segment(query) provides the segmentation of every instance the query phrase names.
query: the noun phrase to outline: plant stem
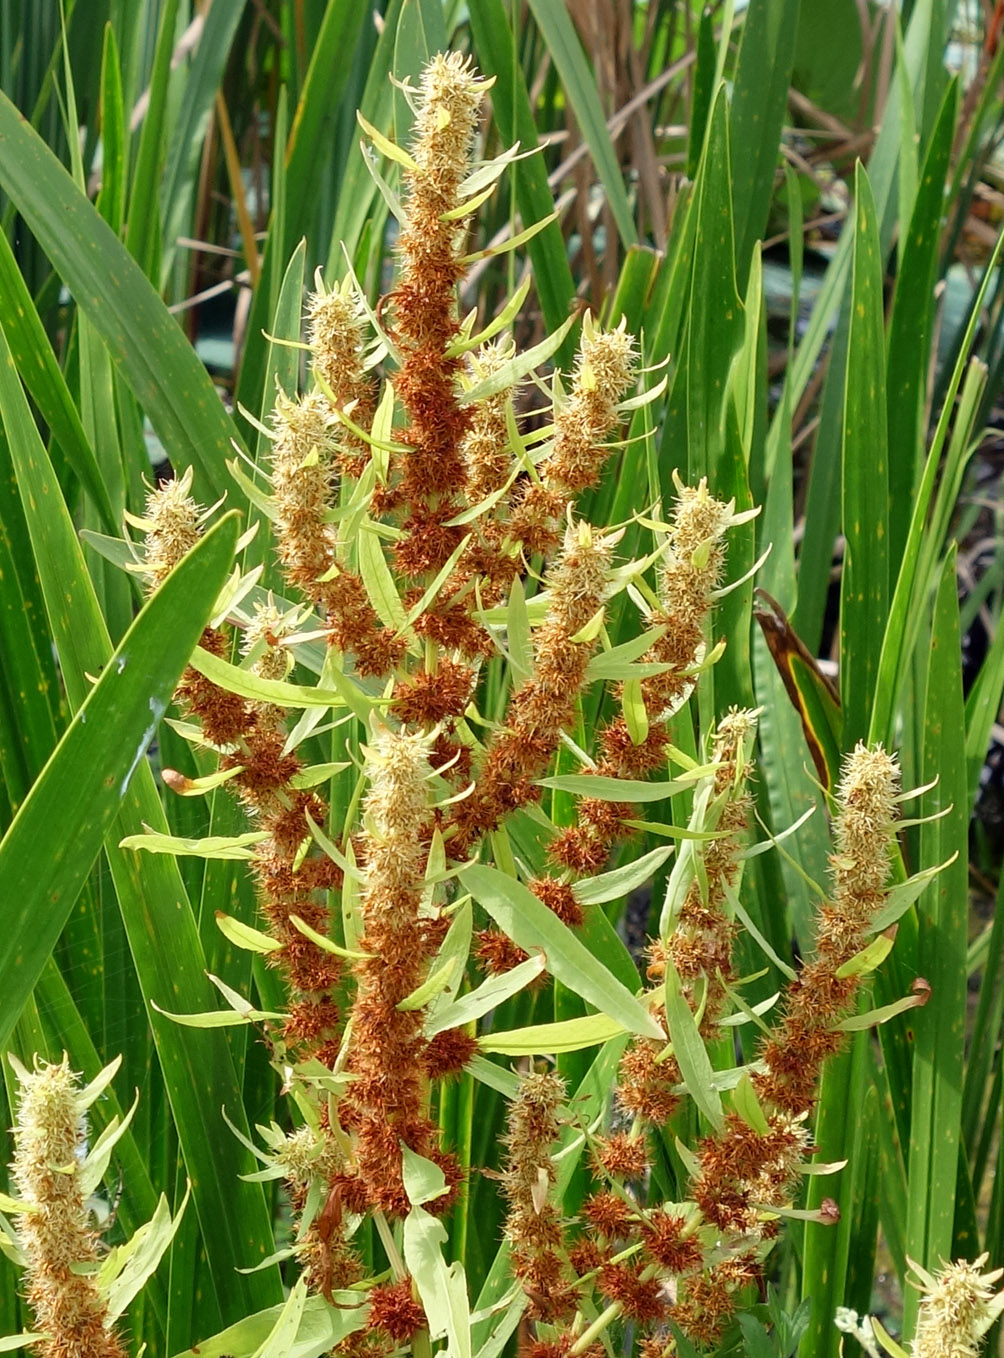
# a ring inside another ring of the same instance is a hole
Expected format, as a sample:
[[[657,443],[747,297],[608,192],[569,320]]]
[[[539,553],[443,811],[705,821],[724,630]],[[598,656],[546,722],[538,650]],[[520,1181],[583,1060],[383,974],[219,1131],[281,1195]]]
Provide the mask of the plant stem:
[[[613,1321],[621,1313],[622,1303],[614,1300],[607,1308],[583,1333],[577,1340],[570,1350],[570,1358],[578,1358],[590,1345]]]

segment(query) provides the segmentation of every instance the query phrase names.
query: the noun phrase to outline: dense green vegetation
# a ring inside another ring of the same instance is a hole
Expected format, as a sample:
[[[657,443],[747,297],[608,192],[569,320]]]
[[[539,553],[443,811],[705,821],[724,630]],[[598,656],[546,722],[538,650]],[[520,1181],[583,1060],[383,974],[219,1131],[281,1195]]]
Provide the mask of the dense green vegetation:
[[[1004,926],[986,906],[1001,866],[991,828],[972,821],[1004,687],[996,470],[984,442],[1004,366],[995,162],[1004,46],[943,1],[715,4],[292,0],[10,2],[0,15],[0,801],[2,1120],[13,1129],[0,1227],[0,1334],[44,1354],[425,1355],[740,1354],[945,1353],[947,1297],[974,1353],[995,1321],[1004,1236],[1001,1135]]]

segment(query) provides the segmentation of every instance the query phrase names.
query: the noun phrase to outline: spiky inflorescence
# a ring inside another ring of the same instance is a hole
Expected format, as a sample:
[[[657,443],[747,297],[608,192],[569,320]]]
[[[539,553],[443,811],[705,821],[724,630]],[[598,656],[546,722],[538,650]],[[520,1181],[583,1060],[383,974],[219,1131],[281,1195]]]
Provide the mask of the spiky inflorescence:
[[[560,540],[560,522],[578,492],[596,484],[612,448],[605,442],[620,420],[618,401],[637,378],[633,338],[627,333],[624,319],[615,330],[602,330],[587,311],[584,321],[570,394],[556,401],[554,412],[554,437],[548,454],[540,464],[538,481],[526,483],[514,497],[506,531],[530,553],[550,551]]]
[[[513,472],[513,455],[509,445],[509,434],[506,414],[508,402],[512,399],[513,387],[508,386],[476,403],[472,412],[469,427],[462,440],[461,449],[467,471],[467,487],[469,500],[475,505],[504,487]],[[470,379],[475,384],[488,378],[497,376],[515,355],[515,345],[509,336],[484,343],[465,357]]]
[[[283,1172],[292,1210],[297,1217],[303,1213],[312,1188],[321,1193],[323,1201],[299,1236],[296,1252],[310,1290],[330,1298],[333,1290],[351,1286],[361,1277],[362,1267],[345,1229],[347,1210],[341,1201],[337,1185],[345,1166],[344,1156],[327,1127],[316,1132],[308,1126],[303,1126],[290,1133],[274,1153],[274,1162]]]
[[[178,478],[160,482],[157,488],[148,493],[146,500],[146,532],[144,561],[145,573],[149,577],[151,589],[156,589],[179,562],[196,544],[201,534],[206,512],[190,494],[195,472],[190,467]]]
[[[435,1128],[425,1109],[423,1013],[420,1009],[402,1010],[397,1006],[423,982],[435,942],[435,921],[420,916],[431,819],[428,790],[430,739],[420,733],[411,735],[378,727],[368,748],[366,768],[371,783],[365,802],[359,855],[365,871],[359,900],[364,929],[359,947],[368,955],[354,965],[357,991],[352,1012],[352,1044],[348,1067],[354,1076],[341,1107],[342,1122],[356,1134],[356,1168],[370,1204],[396,1217],[407,1213],[409,1205],[402,1181],[401,1143],[440,1164],[450,1177],[456,1168],[438,1148]]]
[[[613,330],[601,330],[588,311],[585,316],[570,394],[566,401],[557,403],[554,415],[555,435],[551,450],[540,469],[542,478],[553,488],[572,495],[597,484],[602,466],[610,452],[602,442],[617,425],[619,418],[617,403],[636,378],[636,357],[633,337],[627,332],[625,319]]]
[[[839,1023],[853,1003],[860,978],[836,974],[864,945],[870,925],[884,901],[899,784],[898,762],[880,747],[869,749],[860,743],[846,760],[837,793],[836,852],[831,859],[834,887],[831,901],[820,910],[816,956],[789,987],[783,1019],[760,1049],[765,1068],[752,1077],[767,1125],[766,1133],[758,1131],[735,1112],[727,1114],[723,1131],[701,1142],[691,1193],[704,1218],[740,1250],[777,1232],[777,1223],[770,1210],[792,1202],[803,1162],[812,1149],[804,1123],[813,1106],[822,1063],[842,1045]],[[704,1342],[716,1338],[731,1306],[731,1289],[720,1285],[719,1264],[688,1280],[674,1317],[690,1337]]]
[[[598,612],[607,596],[611,548],[609,540],[598,537],[587,523],[580,521],[568,525],[562,554],[548,576],[550,603],[546,620],[536,634],[534,646],[534,675],[518,688],[511,699],[506,727],[490,742],[473,794],[458,805],[453,822],[457,830],[452,852],[464,853],[482,833],[497,826],[506,814],[536,798],[535,783],[558,747],[561,731],[571,723],[595,641],[574,639]]]
[[[704,828],[715,828],[718,837],[694,849],[702,861],[702,873],[695,873],[673,917],[666,937],[656,941],[650,950],[649,978],[662,981],[669,962],[680,978],[682,992],[693,1010],[701,1009],[701,1033],[711,1037],[727,996],[726,986],[733,977],[732,948],[736,930],[728,909],[727,890],[736,886],[741,866],[739,855],[748,826],[750,798],[746,785],[752,769],[749,755],[756,724],[754,713],[734,708],[719,723],[712,742],[712,756],[715,767],[709,816]],[[617,1099],[623,1109],[648,1124],[658,1126],[666,1123],[680,1101],[675,1089],[682,1079],[676,1060],[664,1052],[660,1044],[647,1039],[634,1039],[625,1052],[620,1065]]]
[[[640,680],[640,694],[647,716],[648,731],[641,740],[633,736],[623,716],[617,716],[599,732],[598,742],[600,754],[595,771],[600,776],[637,779],[649,776],[665,764],[667,740],[666,723],[691,692],[694,681],[691,671],[702,655],[705,627],[725,564],[724,535],[735,520],[735,502],[721,502],[709,494],[705,479],[694,489],[677,480],[678,501],[668,526],[668,545],[659,579],[662,608],[649,619],[653,627],[666,629],[643,656],[643,662],[668,668]],[[596,872],[606,860],[613,843],[631,833],[624,823],[631,816],[633,808],[583,796],[577,807],[577,824],[561,835],[550,851],[557,864],[577,872]]]
[[[318,932],[325,932],[330,918],[318,894],[341,884],[340,870],[321,852],[302,853],[310,837],[309,819],[323,825],[328,807],[319,794],[293,786],[302,764],[297,755],[283,752],[287,734],[284,711],[270,703],[251,703],[251,718],[238,753],[224,757],[223,764],[241,768],[232,783],[239,797],[269,838],[256,847],[253,868],[259,889],[259,906],[281,948],[267,955],[267,964],[283,968],[290,990],[288,1013],[282,1032],[286,1058],[333,1060],[338,1048],[339,1013],[332,994],[341,974],[336,958],[296,928],[292,916],[302,919]],[[267,680],[284,680],[292,658],[281,641],[292,629],[295,615],[282,615],[271,600],[258,605],[244,635],[242,649],[251,672]]]
[[[531,1314],[550,1321],[571,1312],[570,1277],[562,1256],[564,1225],[558,1208],[549,1195],[556,1176],[550,1151],[560,1132],[558,1111],[566,1092],[563,1081],[554,1074],[534,1072],[524,1077],[509,1109],[504,1143],[508,1150],[501,1184],[509,1207],[504,1230],[509,1241],[512,1271],[529,1296]]]
[[[365,367],[364,311],[354,292],[351,279],[346,278],[340,286],[329,292],[320,287],[307,297],[307,341],[312,353],[314,370],[326,389],[322,394],[333,399],[339,409],[348,414],[355,425],[367,431],[373,414],[375,399],[375,383]],[[339,469],[345,474],[360,476],[369,460],[369,449],[364,438],[345,427],[340,436],[341,448],[336,459]]]
[[[146,518],[137,522],[146,531],[143,566],[150,592],[154,591],[199,539],[208,512],[190,495],[194,471],[190,467],[179,479],[161,482],[146,498]],[[175,696],[177,701],[186,706],[199,718],[206,740],[218,747],[231,746],[240,739],[249,724],[249,708],[242,698],[214,684],[192,667],[187,667],[180,679]],[[199,643],[203,649],[218,657],[228,657],[232,637],[225,629],[205,628]]]
[[[666,938],[661,943],[662,957],[671,963],[681,979],[683,992],[693,1010],[703,998],[702,1035],[710,1036],[723,1009],[727,984],[733,979],[732,950],[736,929],[728,908],[727,891],[736,887],[741,870],[740,853],[748,830],[751,802],[747,784],[753,767],[748,756],[757,725],[754,713],[733,708],[718,724],[713,741],[712,755],[715,766],[712,807],[716,820],[706,828],[715,830],[716,838],[700,846],[698,852],[703,864],[703,882],[694,876]]]
[[[381,623],[369,601],[361,578],[336,558],[336,532],[326,518],[334,506],[335,463],[339,452],[338,421],[326,396],[320,390],[293,400],[280,391],[273,414],[271,477],[276,515],[276,539],[285,576],[322,612],[332,643],[340,651],[353,654],[360,674],[386,674],[402,657],[406,644]]]
[[[89,1226],[80,1180],[80,1158],[84,1149],[85,1131],[78,1080],[65,1057],[60,1064],[43,1064],[22,1076],[14,1139],[13,1179],[27,1210],[18,1215],[18,1238],[27,1260],[28,1301],[36,1319],[36,1329],[45,1335],[32,1346],[42,1358],[119,1358],[125,1351],[115,1331],[107,1325],[108,1309],[91,1271],[98,1263],[97,1241]]]
[[[910,1351],[914,1358],[977,1358],[982,1348],[982,1340],[1004,1307],[1004,1295],[994,1295],[994,1284],[1000,1280],[1004,1270],[999,1268],[985,1274],[980,1271],[989,1256],[985,1253],[972,1262],[963,1260],[947,1264],[934,1276],[912,1264],[921,1281],[920,1285],[923,1293],[918,1310],[916,1331]]]
[[[290,919],[294,914],[320,933],[327,929],[328,913],[317,894],[340,885],[341,873],[325,855],[313,854],[297,864],[303,842],[309,838],[308,816],[320,825],[326,820],[327,806],[315,792],[291,785],[303,765],[294,753],[285,753],[285,720],[281,710],[269,703],[245,701],[188,667],[174,696],[199,719],[206,742],[224,749],[222,767],[238,770],[229,786],[270,837],[257,847],[252,867],[257,883],[260,908],[281,948],[268,954],[268,964],[284,969],[291,991],[289,1014],[282,1034],[288,1053],[296,1060],[310,1055],[331,1059],[337,1050],[338,1011],[331,994],[341,974],[335,958],[298,930]],[[159,581],[197,540],[206,514],[187,493],[192,478],[189,473],[178,482],[164,484],[147,498],[146,566],[154,581]],[[242,649],[253,672],[268,680],[284,678],[289,666],[288,652],[279,644],[291,625],[271,601],[259,606],[245,633]],[[210,653],[229,660],[232,634],[222,628],[204,630],[199,644]],[[303,483],[300,489],[305,500],[312,494]]]
[[[766,1103],[797,1115],[812,1108],[821,1063],[838,1049],[843,1038],[837,1027],[853,1003],[861,978],[837,975],[840,967],[864,947],[870,924],[884,902],[899,785],[898,762],[880,746],[870,749],[861,742],[846,759],[836,796],[835,851],[831,858],[833,888],[830,901],[820,909],[815,959],[808,963],[786,992],[784,1018],[761,1052],[768,1069],[753,1079],[758,1095]]]
[[[492,606],[505,600],[513,580],[523,571],[519,543],[513,539],[509,522],[514,477],[518,468],[510,443],[508,409],[514,397],[515,386],[509,385],[471,405],[470,424],[461,445],[467,476],[466,498],[473,505],[484,505],[485,511],[465,528],[472,536],[448,585],[448,593],[455,593],[476,579],[483,606]],[[516,353],[512,339],[507,337],[484,343],[465,357],[469,381],[473,386],[489,378],[497,378]]]
[[[410,451],[399,461],[400,493],[415,517],[423,518],[437,496],[454,494],[465,486],[466,470],[460,443],[469,426],[469,416],[458,400],[455,384],[461,361],[445,352],[458,331],[456,285],[463,272],[459,249],[467,223],[453,215],[461,204],[459,188],[470,167],[480,103],[489,83],[476,77],[470,61],[458,53],[435,56],[422,71],[411,151],[415,166],[405,169],[405,216],[398,242],[401,265],[393,302],[402,362],[396,385],[411,422],[403,437]],[[437,569],[451,549],[430,568]]]

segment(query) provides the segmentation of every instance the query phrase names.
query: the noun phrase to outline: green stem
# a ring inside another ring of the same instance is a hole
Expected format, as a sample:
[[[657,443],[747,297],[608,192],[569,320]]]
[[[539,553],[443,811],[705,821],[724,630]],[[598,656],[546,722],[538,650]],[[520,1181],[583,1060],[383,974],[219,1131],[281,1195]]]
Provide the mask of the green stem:
[[[396,1281],[400,1281],[408,1276],[406,1268],[399,1252],[390,1227],[385,1215],[382,1210],[374,1210],[373,1219],[393,1272]],[[414,1349],[418,1358],[417,1339]]]
[[[622,1302],[614,1301],[583,1333],[570,1349],[570,1358],[576,1358],[583,1353],[598,1336],[602,1334],[620,1313],[622,1308]]]

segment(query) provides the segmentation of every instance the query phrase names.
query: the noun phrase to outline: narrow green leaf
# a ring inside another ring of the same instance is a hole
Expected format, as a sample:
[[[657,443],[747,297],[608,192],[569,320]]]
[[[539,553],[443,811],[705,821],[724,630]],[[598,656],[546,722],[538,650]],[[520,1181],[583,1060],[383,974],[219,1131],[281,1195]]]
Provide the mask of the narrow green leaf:
[[[754,245],[764,232],[773,193],[780,138],[786,110],[798,28],[799,0],[751,0],[744,17],[730,111],[730,138],[732,147],[733,191],[736,231],[736,257],[739,287],[744,290]]]
[[[522,581],[517,574],[511,583],[506,620],[506,636],[511,664],[521,678],[529,678],[533,673],[533,647],[530,623]]]
[[[366,1327],[367,1308],[358,1304],[358,1294],[349,1292],[334,1292],[335,1305],[330,1305],[320,1294],[308,1297],[303,1307],[294,1342],[289,1351],[290,1358],[319,1358],[334,1348],[347,1336]],[[278,1305],[248,1316],[214,1336],[200,1341],[195,1348],[176,1354],[176,1358],[252,1358],[268,1339],[284,1309],[284,1305]]]
[[[957,853],[958,857],[942,871],[918,901],[919,944],[918,973],[931,984],[930,1001],[916,1014],[905,1243],[907,1254],[929,1269],[950,1257],[961,1128],[961,1080],[965,1051],[968,846],[967,778],[964,746],[959,734],[964,728],[955,555],[954,548],[945,562],[934,607],[924,729],[924,780],[939,779],[922,802],[926,815],[947,809],[949,814],[920,825],[921,867],[930,867]],[[904,1333],[912,1334],[917,1305],[917,1296],[905,1300]]]
[[[357,121],[378,151],[385,157],[399,164],[407,170],[415,173],[419,173],[419,166],[412,156],[404,149],[385,136],[364,117],[361,112],[356,112]]]
[[[887,385],[888,446],[892,453],[889,466],[890,494],[890,561],[899,561],[905,549],[915,489],[921,470],[930,345],[936,304],[935,289],[938,267],[945,182],[957,124],[958,84],[953,81],[947,91],[928,147],[907,230],[901,239],[899,264],[889,326]]]
[[[406,1144],[402,1144],[402,1177],[408,1199],[412,1206],[419,1206],[440,1196],[447,1190],[445,1175],[440,1166],[413,1151]]]
[[[668,630],[664,625],[649,630],[591,658],[586,671],[586,682],[627,679],[638,673],[633,667]]]
[[[176,322],[133,259],[60,164],[6,96],[0,95],[0,181],[124,374],[137,399],[146,410],[169,456],[180,466],[196,461],[198,495],[216,500],[227,489],[223,466],[238,431],[217,396],[208,374]]]
[[[264,679],[197,647],[190,660],[190,666],[219,686],[251,700],[271,703],[279,706],[297,708],[319,707],[328,708],[346,705],[344,697],[336,691],[290,684],[282,681]]]
[[[748,1072],[744,1072],[732,1091],[733,1106],[747,1124],[760,1135],[765,1137],[769,1135],[769,1126],[765,1115],[756,1094]]]
[[[505,973],[487,978],[480,986],[447,1006],[434,1012],[424,1026],[429,1038],[439,1032],[458,1027],[473,1021],[490,1012],[542,975],[546,968],[545,958],[539,953]]]
[[[408,617],[386,560],[380,538],[365,519],[356,541],[360,573],[371,603],[381,621],[397,633],[411,633]]]
[[[640,1002],[582,944],[568,928],[521,883],[494,868],[474,864],[460,873],[461,881],[505,933],[519,946],[528,951],[543,948],[549,972],[558,980],[630,1032],[656,1038],[664,1036],[660,1026]]]
[[[717,1132],[724,1128],[724,1115],[720,1095],[715,1085],[715,1074],[692,1012],[681,990],[679,975],[670,962],[667,969],[665,998],[667,1018],[674,1055],[689,1093],[697,1106]]]
[[[588,145],[624,247],[637,243],[637,235],[621,172],[599,100],[596,81],[590,71],[567,7],[555,0],[530,0],[530,7],[561,80],[584,139]]]
[[[0,302],[3,328],[18,369],[66,458],[99,513],[106,528],[113,534],[119,531],[109,495],[64,377],[5,234],[0,231]]]
[[[855,179],[856,210],[850,323],[843,433],[843,520],[846,548],[841,590],[841,703],[844,715],[843,740],[845,750],[867,735],[888,611],[888,471],[882,271],[876,211],[867,175],[859,163]]]
[[[891,952],[895,939],[884,934],[879,934],[864,948],[839,967],[835,974],[840,979],[855,976],[864,976],[875,970]]]
[[[604,903],[624,898],[648,881],[662,867],[673,851],[672,846],[656,849],[611,871],[574,883],[573,890],[577,900],[584,906]]]
[[[471,1358],[471,1334],[466,1284],[463,1267],[457,1262],[447,1266],[440,1247],[449,1239],[442,1223],[419,1206],[414,1206],[404,1221],[404,1256],[421,1298],[429,1323],[430,1335],[434,1338],[448,1336],[450,1351],[455,1358]]]
[[[487,1034],[479,1039],[479,1046],[483,1052],[515,1056],[537,1056],[579,1051],[589,1047],[600,1045],[626,1032],[623,1025],[604,1014],[592,1014],[573,1019],[508,1031]]]
[[[602,775],[574,774],[545,778],[537,781],[540,786],[570,793],[578,797],[593,797],[603,800],[630,803],[643,803],[660,801],[673,796],[692,786],[692,780],[678,780],[646,782],[641,780],[621,779]]]
[[[191,648],[199,636],[217,592],[230,567],[237,530],[236,516],[229,516],[202,541],[140,613],[81,708],[0,844],[0,873],[10,893],[0,948],[0,967],[8,978],[0,1008],[0,1049],[4,1048],[19,1014],[53,948],[137,768],[155,734]]]
[[[397,1003],[396,1008],[401,1011],[412,1011],[423,1008],[434,998],[443,991],[458,970],[457,959],[449,958],[439,966],[434,968],[423,983],[403,999]]]
[[[184,1036],[152,1009],[151,996],[169,997],[178,1009],[196,1010],[205,1004],[207,989],[202,942],[176,861],[167,855],[131,855],[117,849],[118,840],[147,823],[160,833],[167,830],[163,809],[148,763],[140,757],[125,789],[117,821],[105,841],[105,854],[154,1042],[193,1194],[207,1257],[214,1262],[207,1279],[227,1320],[278,1297],[279,1279],[275,1269],[244,1279],[235,1270],[271,1252],[271,1222],[260,1186],[233,1183],[234,1153],[219,1137],[206,1135],[207,1127],[216,1126],[221,1104],[239,1108],[239,1092],[231,1053],[223,1035]],[[68,704],[77,710],[92,693],[91,675],[100,674],[110,662],[113,648],[66,508],[0,335],[0,408],[8,440],[2,445],[12,461],[38,571],[48,622],[58,651]],[[144,662],[156,668],[159,642],[153,641]],[[190,607],[184,627],[194,626]]]
[[[203,29],[188,70],[179,114],[171,135],[161,184],[160,201],[165,246],[164,271],[170,267],[179,237],[190,233],[190,213],[198,172],[198,166],[212,114],[214,101],[220,86],[233,38],[244,10],[244,0],[215,0],[206,15]]]
[[[102,180],[97,202],[98,210],[117,235],[121,230],[124,216],[127,164],[125,152],[125,132],[121,72],[114,27],[110,23],[105,25],[101,73],[100,123],[102,150],[101,174]]]
[[[190,856],[208,859],[238,859],[249,860],[255,858],[251,846],[261,843],[268,838],[267,832],[252,832],[230,837],[208,837],[201,839],[187,839],[155,832],[126,836],[118,846],[123,849],[175,856]]]
[[[259,953],[267,954],[278,950],[283,946],[278,940],[223,912],[217,911],[215,915],[217,925],[223,935],[237,947]]]
[[[146,113],[143,121],[135,163],[126,230],[126,248],[152,282],[159,279],[160,253],[160,214],[157,196],[157,186],[162,160],[166,120],[165,115],[171,71],[171,63],[179,0],[165,0],[159,19]]]
[[[176,1214],[172,1215],[166,1196],[161,1195],[154,1214],[150,1221],[134,1233],[126,1245],[114,1247],[103,1260],[96,1280],[99,1288],[106,1294],[109,1320],[114,1321],[118,1319],[152,1276],[175,1237],[190,1196],[188,1187]]]

